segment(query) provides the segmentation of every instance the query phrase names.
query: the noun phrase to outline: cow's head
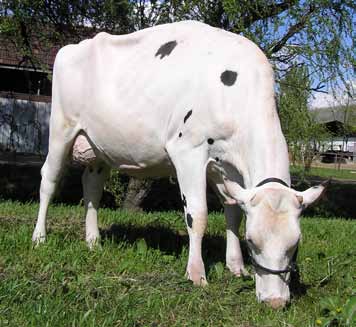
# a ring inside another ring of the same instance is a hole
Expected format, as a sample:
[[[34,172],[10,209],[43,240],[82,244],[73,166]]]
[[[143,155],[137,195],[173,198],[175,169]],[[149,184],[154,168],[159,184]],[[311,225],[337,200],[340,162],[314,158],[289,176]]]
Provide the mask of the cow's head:
[[[289,285],[290,273],[293,268],[293,261],[301,235],[299,220],[302,210],[317,200],[321,195],[325,189],[325,184],[310,188],[303,192],[299,192],[292,189],[276,183],[268,183],[262,186],[251,189],[244,189],[237,183],[225,180],[225,187],[230,196],[235,199],[245,212],[246,216],[246,239],[251,259],[256,272],[255,276],[256,280],[256,294],[259,301],[265,302],[274,308],[283,307],[290,299]]]

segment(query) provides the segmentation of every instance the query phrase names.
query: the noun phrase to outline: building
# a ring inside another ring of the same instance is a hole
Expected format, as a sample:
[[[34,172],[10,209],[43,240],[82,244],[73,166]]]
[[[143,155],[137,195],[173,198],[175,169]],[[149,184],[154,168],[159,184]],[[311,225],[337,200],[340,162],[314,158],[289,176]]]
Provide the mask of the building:
[[[11,41],[0,35],[0,153],[8,155],[12,153],[21,154],[29,154],[46,155],[48,146],[48,124],[50,112],[51,92],[51,85],[50,76],[53,66],[55,56],[59,48],[54,46],[49,49],[42,49],[35,41],[32,45],[33,58],[31,58],[22,54]]]
[[[61,41],[53,37],[54,31],[49,27],[40,31],[38,38],[34,32],[33,37],[26,41],[32,55],[27,55],[20,51],[15,41],[0,33],[0,154],[8,153],[23,154],[35,154],[43,157],[48,151],[49,118],[51,107],[51,93],[52,89],[51,76],[55,57],[59,49],[65,44],[76,43],[80,40],[93,36],[97,31],[87,27],[80,27],[73,29],[62,26]]]
[[[316,121],[324,125],[330,134],[330,138],[322,144],[321,149],[322,154],[324,161],[333,162],[338,155],[342,158],[347,158],[356,162],[356,105],[353,104],[348,106],[344,106],[321,108],[313,110]]]

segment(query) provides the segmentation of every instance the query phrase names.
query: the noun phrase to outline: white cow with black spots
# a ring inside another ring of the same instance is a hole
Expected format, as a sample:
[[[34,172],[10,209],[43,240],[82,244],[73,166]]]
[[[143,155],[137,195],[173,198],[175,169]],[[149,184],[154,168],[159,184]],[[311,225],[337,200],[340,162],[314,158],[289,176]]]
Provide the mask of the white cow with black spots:
[[[243,37],[193,21],[186,21],[146,29],[127,35],[117,36],[101,33],[94,38],[75,45],[68,45],[60,50],[55,60],[53,80],[52,110],[50,124],[49,152],[41,172],[40,205],[37,223],[33,235],[33,241],[37,243],[44,241],[46,236],[45,224],[47,209],[62,170],[78,135],[87,139],[95,154],[84,172],[83,184],[86,213],[86,239],[90,247],[98,241],[97,212],[104,182],[111,167],[135,176],[163,176],[176,175],[180,186],[189,237],[189,256],[186,275],[194,284],[206,285],[206,277],[201,252],[202,239],[207,226],[206,190],[208,181],[218,193],[224,204],[227,227],[226,265],[237,276],[245,272],[238,236],[242,208],[246,215],[246,236],[256,270],[256,291],[258,299],[276,307],[284,306],[290,297],[288,283],[289,267],[300,237],[299,217],[302,210],[317,199],[325,189],[323,185],[300,192],[291,189],[287,146],[281,130],[275,104],[273,71],[266,57],[255,44]]]

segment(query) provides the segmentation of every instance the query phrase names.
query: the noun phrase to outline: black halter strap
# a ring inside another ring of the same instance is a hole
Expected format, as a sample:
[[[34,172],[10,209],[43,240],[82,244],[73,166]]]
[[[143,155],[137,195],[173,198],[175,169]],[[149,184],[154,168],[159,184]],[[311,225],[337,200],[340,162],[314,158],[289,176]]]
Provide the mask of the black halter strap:
[[[269,178],[265,179],[256,185],[256,187],[262,186],[262,185],[273,182],[281,184],[289,188],[290,187],[287,183],[282,180],[278,178],[270,177],[272,178]]]
[[[252,253],[251,253],[249,247],[248,249],[250,260],[251,263],[254,268],[258,268],[262,271],[270,274],[279,275],[290,272],[296,272],[297,270],[297,261],[298,249],[299,245],[297,245],[297,247],[290,262],[285,269],[280,270],[276,270],[265,267],[259,264],[253,257]]]

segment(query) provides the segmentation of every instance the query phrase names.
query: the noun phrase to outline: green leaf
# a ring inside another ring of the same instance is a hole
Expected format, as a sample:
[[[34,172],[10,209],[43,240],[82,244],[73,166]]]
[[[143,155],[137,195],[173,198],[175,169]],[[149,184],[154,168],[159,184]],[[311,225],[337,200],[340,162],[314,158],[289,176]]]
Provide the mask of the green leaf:
[[[356,323],[356,295],[353,295],[346,303],[344,309],[344,316],[346,320],[346,325],[349,326],[354,326],[354,323]]]
[[[334,297],[330,297],[322,299],[320,301],[321,313],[322,311],[324,316],[329,316],[333,311],[335,314],[337,307],[338,309],[341,305],[340,304],[340,298],[333,296]]]

